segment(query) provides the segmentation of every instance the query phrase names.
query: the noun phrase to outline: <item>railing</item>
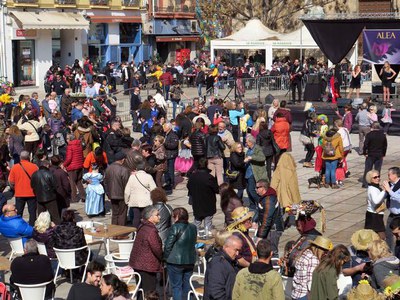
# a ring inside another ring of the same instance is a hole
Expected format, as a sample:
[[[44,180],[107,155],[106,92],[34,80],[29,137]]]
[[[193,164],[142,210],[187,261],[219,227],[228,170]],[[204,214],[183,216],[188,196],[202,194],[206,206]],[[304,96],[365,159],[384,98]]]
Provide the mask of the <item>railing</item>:
[[[164,7],[166,6],[161,7],[157,6],[154,7],[155,12],[166,13],[170,13],[174,12],[181,13],[195,13],[195,6],[179,5],[175,5],[177,6],[170,6]]]
[[[20,4],[37,4],[38,2],[38,0],[14,0],[15,3]]]
[[[109,0],[90,0],[90,5],[95,6],[108,6],[109,4]]]
[[[142,7],[143,5],[142,6],[142,1],[140,0],[122,0],[122,6],[129,7]]]
[[[76,0],[55,0],[55,4],[62,5],[76,5]]]

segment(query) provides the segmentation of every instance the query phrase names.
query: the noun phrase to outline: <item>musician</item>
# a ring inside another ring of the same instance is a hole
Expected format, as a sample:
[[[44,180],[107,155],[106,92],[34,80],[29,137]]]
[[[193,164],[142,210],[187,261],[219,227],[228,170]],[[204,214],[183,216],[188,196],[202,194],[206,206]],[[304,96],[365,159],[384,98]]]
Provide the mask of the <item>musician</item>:
[[[296,59],[293,64],[290,68],[289,72],[290,74],[291,85],[292,93],[292,98],[294,102],[296,102],[296,98],[295,96],[296,92],[296,88],[298,92],[298,102],[301,102],[302,84],[303,68],[298,59]]]

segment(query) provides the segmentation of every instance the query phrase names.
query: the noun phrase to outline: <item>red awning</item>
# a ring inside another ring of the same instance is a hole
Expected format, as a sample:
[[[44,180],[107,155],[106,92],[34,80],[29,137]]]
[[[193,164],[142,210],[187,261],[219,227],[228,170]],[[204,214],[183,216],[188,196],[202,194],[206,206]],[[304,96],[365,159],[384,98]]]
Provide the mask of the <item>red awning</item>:
[[[91,23],[142,23],[142,20],[140,16],[90,16],[90,19]]]
[[[156,42],[182,42],[191,41],[196,42],[200,40],[200,36],[157,36],[156,38]]]

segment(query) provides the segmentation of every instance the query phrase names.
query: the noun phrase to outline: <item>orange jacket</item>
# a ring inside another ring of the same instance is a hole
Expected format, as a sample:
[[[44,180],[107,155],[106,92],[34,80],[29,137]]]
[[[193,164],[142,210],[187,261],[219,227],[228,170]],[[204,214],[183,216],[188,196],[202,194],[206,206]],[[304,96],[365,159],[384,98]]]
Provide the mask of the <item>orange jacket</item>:
[[[281,118],[276,118],[275,122],[271,129],[272,132],[274,136],[274,138],[276,142],[281,149],[288,149],[290,145],[290,125],[284,117],[279,117]]]

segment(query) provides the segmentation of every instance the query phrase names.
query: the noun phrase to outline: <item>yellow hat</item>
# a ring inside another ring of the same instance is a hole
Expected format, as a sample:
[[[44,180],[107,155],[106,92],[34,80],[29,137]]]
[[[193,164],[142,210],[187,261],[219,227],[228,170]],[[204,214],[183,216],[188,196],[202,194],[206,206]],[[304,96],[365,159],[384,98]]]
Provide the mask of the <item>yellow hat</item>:
[[[321,236],[317,236],[314,241],[311,241],[310,244],[312,244],[321,248],[325,250],[329,251],[333,249],[333,245],[331,240],[325,237]]]
[[[369,284],[361,283],[356,287],[354,288],[347,294],[347,299],[350,300],[366,300],[364,299],[373,300],[381,300],[385,299],[384,295],[376,293],[378,292],[372,288]]]
[[[233,220],[233,224],[232,222],[228,227],[229,228],[233,228],[238,225],[242,223],[248,219],[252,218],[254,216],[254,212],[250,211],[249,208],[241,206],[242,207],[238,207],[232,211],[231,216]]]
[[[351,242],[355,249],[358,250],[368,250],[370,243],[381,238],[379,236],[375,231],[368,229],[362,229],[357,231],[353,234],[351,238]]]

